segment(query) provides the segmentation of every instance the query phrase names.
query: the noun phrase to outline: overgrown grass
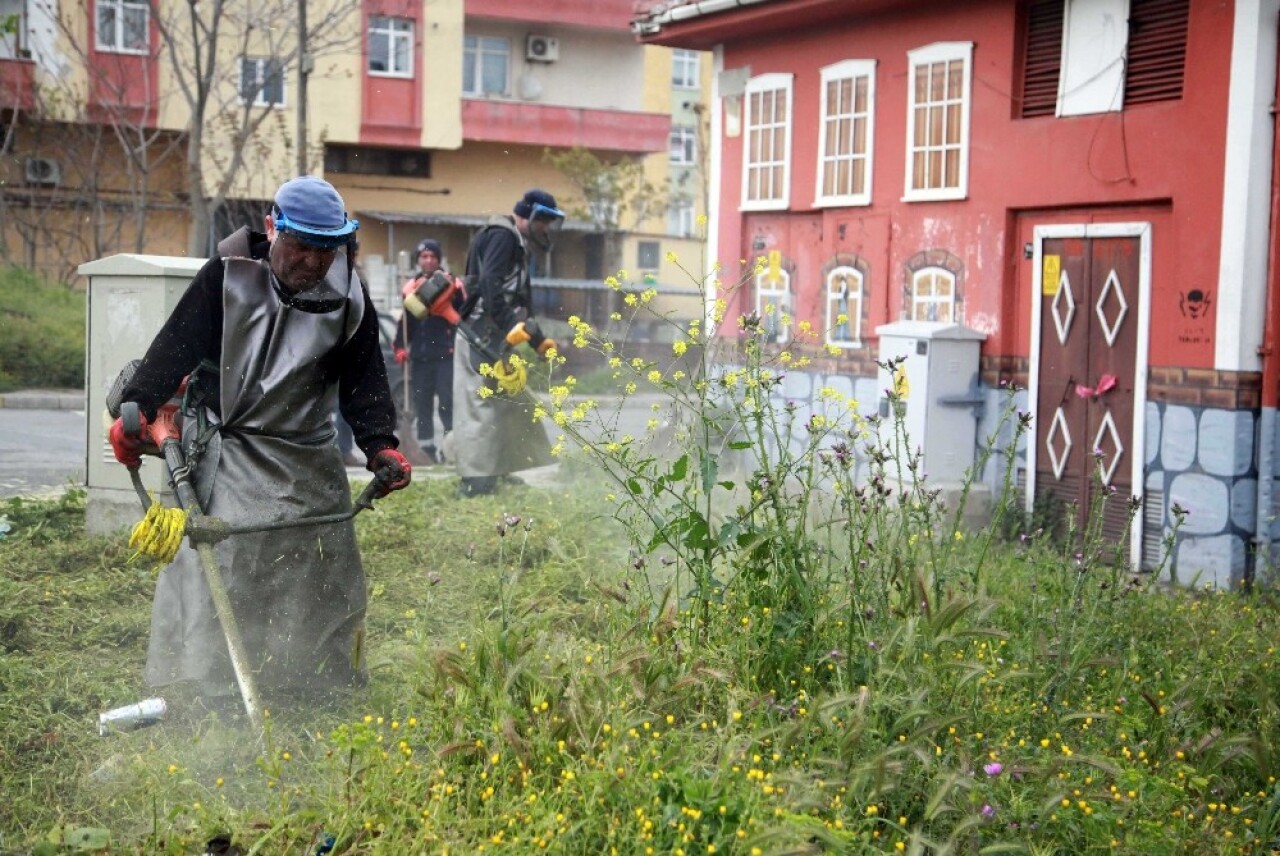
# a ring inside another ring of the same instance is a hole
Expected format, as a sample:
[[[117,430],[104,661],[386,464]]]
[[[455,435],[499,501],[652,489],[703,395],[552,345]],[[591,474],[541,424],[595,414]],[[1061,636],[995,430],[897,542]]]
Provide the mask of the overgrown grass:
[[[61,285],[43,282],[30,272],[22,269],[0,266],[0,326],[5,332],[0,338],[0,393],[22,388],[80,388],[84,382],[85,348],[85,295]]]
[[[624,398],[642,392],[653,409],[644,426],[621,426],[620,404],[598,402],[548,362],[539,413],[556,425],[565,488],[511,488],[493,498],[456,500],[451,480],[418,482],[356,519],[368,580],[370,686],[336,708],[275,711],[261,740],[234,717],[204,716],[181,705],[158,727],[98,738],[95,713],[139,698],[154,569],[130,563],[124,537],[86,538],[81,495],[2,506],[10,528],[0,544],[0,851],[187,854],[217,839],[245,854],[336,853],[907,854],[1262,854],[1280,850],[1280,681],[1274,680],[1280,625],[1269,593],[1168,590],[1124,570],[1122,545],[1105,542],[1097,525],[1107,502],[1141,503],[1100,490],[1090,525],[1044,538],[1017,515],[1009,477],[992,526],[969,533],[926,481],[900,421],[880,426],[849,396],[824,387],[811,408],[778,395],[784,373],[803,369],[808,357],[768,342],[766,318],[740,318],[741,348],[714,359],[701,321],[678,328],[669,356],[629,357],[577,318],[566,346],[597,351]],[[638,312],[654,297],[648,289],[623,303]],[[1025,431],[1031,416],[1007,413]]]
[[[1033,541],[996,548],[980,591],[949,590],[917,614],[867,610],[851,648],[847,626],[810,626],[804,631],[830,647],[828,662],[792,674],[787,692],[763,691],[752,626],[772,620],[767,609],[726,592],[710,639],[691,649],[674,601],[654,613],[615,525],[595,515],[596,485],[549,492],[524,487],[480,502],[454,500],[449,482],[434,481],[392,496],[357,520],[371,594],[369,621],[372,684],[341,710],[273,715],[267,741],[259,746],[235,723],[176,715],[151,729],[99,738],[95,713],[139,698],[154,568],[129,563],[123,537],[89,538],[80,531],[82,496],[44,502],[12,500],[2,509],[12,528],[0,545],[0,822],[5,852],[193,853],[222,833],[247,853],[311,853],[330,834],[339,853],[816,853],[820,852],[1263,853],[1280,844],[1276,610],[1258,595],[1151,590]],[[957,571],[974,563],[973,540],[951,552]]]

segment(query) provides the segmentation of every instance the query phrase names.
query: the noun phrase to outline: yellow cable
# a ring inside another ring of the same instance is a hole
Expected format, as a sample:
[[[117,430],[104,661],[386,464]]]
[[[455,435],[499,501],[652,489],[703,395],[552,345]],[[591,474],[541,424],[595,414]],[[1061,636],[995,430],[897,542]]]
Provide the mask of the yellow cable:
[[[134,526],[129,541],[129,546],[137,550],[132,559],[144,555],[165,563],[172,561],[180,546],[185,530],[185,511],[180,508],[168,508],[163,506],[154,498],[143,519]]]
[[[510,366],[506,360],[501,360],[493,365],[493,374],[500,389],[510,395],[517,395],[525,388],[527,381],[527,370],[523,362],[517,362],[512,360]]]

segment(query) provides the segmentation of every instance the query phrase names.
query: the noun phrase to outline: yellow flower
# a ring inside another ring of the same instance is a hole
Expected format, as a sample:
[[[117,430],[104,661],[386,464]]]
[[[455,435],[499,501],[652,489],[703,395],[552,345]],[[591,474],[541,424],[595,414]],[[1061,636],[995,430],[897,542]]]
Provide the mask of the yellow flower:
[[[673,251],[668,251],[665,256],[666,261],[674,263],[678,261],[677,254]]]
[[[681,340],[673,343],[672,348],[673,351],[676,356],[682,356],[687,352],[688,345],[685,341]]]
[[[633,307],[637,305],[638,301],[637,297],[634,293],[630,293],[625,296],[624,301],[627,305]]]
[[[647,378],[650,383],[657,384],[661,382],[662,376],[658,370],[650,370],[647,375]]]

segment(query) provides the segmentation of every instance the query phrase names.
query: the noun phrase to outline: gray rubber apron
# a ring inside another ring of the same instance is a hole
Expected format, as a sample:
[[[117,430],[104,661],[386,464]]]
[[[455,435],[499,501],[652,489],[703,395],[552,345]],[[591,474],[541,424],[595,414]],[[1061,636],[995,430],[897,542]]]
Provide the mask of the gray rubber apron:
[[[199,461],[193,478],[207,513],[233,524],[285,520],[349,511],[350,488],[331,422],[337,399],[336,379],[325,379],[324,356],[353,335],[365,310],[362,290],[339,253],[324,284],[292,298],[304,309],[283,304],[272,285],[266,262],[226,258],[223,297],[224,323],[220,377],[222,424]],[[351,522],[230,537],[214,548],[262,694],[312,695],[364,681],[365,671],[361,656],[366,600],[364,577]],[[175,560],[160,575],[155,596],[146,677],[151,685],[194,680],[204,694],[234,694],[235,684],[224,639],[196,552],[185,543]]]
[[[473,366],[471,345],[460,332],[455,339],[454,370],[454,404],[452,449],[458,474],[464,478],[502,475],[554,463],[546,431],[541,421],[535,421],[526,396],[512,397],[498,390],[492,379],[482,377]],[[495,392],[484,399],[478,394],[482,386],[487,386]]]

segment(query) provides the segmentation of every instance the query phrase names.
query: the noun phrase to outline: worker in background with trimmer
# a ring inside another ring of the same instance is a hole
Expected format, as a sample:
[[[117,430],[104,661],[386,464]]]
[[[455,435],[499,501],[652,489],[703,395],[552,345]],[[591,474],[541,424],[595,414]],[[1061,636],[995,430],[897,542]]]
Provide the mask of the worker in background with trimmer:
[[[412,469],[397,448],[395,411],[382,360],[374,305],[354,271],[346,248],[359,224],[347,217],[342,197],[327,181],[308,175],[285,182],[277,192],[262,234],[243,227],[220,243],[214,256],[196,275],[124,389],[123,401],[137,403],[148,421],[190,374],[182,441],[204,511],[233,525],[339,514],[352,509],[348,478],[334,439],[332,416],[336,402],[386,492],[408,486]],[[232,536],[214,546],[229,598],[262,693],[268,699],[294,703],[365,682],[367,674],[363,661],[365,581],[351,521]],[[188,544],[160,574],[154,599],[146,678],[153,687],[188,681],[210,707],[234,702],[236,690],[226,644],[196,553]],[[108,434],[118,461],[136,468],[142,446],[117,419]]]
[[[396,362],[408,367],[409,384],[413,395],[413,407],[417,422],[416,428],[417,440],[425,456],[431,463],[442,464],[446,463],[445,442],[453,430],[453,358],[456,325],[443,315],[415,309],[427,306],[412,299],[437,272],[452,280],[447,271],[443,271],[441,245],[433,239],[424,239],[417,246],[418,273],[406,282],[402,289],[406,310],[398,327],[393,345]],[[435,443],[433,405],[437,402],[444,436],[439,446]],[[452,293],[451,304],[455,310],[463,308],[465,291],[458,286]]]
[[[557,344],[543,335],[532,318],[532,290],[529,269],[530,244],[550,251],[554,234],[565,218],[551,193],[531,188],[515,205],[511,216],[496,216],[471,242],[465,270],[470,293],[463,312],[455,349],[454,396],[454,454],[463,497],[492,493],[500,479],[510,479],[512,473],[553,462],[544,426],[533,420],[528,401],[512,384],[500,383],[496,375],[510,376],[515,369],[509,359],[514,347],[526,341],[542,356]]]

